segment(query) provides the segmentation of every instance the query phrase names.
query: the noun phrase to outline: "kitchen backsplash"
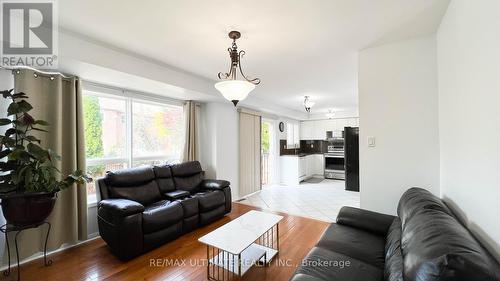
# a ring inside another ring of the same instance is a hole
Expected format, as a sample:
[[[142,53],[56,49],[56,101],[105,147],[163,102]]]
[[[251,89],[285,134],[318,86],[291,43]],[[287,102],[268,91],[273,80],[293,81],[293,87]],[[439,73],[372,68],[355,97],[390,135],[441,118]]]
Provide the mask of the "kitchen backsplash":
[[[324,140],[301,140],[300,143],[300,149],[287,149],[286,146],[287,143],[286,140],[280,140],[280,155],[292,155],[300,153],[323,153],[327,152],[327,148],[328,142]]]

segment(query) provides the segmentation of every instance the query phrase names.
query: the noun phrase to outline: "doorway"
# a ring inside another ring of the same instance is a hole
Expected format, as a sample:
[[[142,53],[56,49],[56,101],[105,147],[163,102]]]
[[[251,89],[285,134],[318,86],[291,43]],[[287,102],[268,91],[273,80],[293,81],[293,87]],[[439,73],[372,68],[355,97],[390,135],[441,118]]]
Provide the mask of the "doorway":
[[[275,141],[276,134],[273,121],[266,119],[262,119],[261,130],[261,180],[262,186],[268,185],[274,182],[275,158],[274,156],[276,148]]]

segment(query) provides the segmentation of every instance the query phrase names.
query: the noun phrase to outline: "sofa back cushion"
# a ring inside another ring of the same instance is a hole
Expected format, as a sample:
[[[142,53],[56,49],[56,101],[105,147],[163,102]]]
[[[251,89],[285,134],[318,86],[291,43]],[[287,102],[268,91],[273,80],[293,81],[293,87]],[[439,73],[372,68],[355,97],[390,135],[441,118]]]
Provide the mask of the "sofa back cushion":
[[[165,193],[173,191],[176,189],[174,183],[172,176],[170,165],[163,165],[161,166],[154,166],[153,169],[157,183],[161,193]]]
[[[402,196],[398,209],[398,213],[401,217],[402,236],[401,241],[401,249],[403,256],[404,280],[500,280],[498,264],[470,233],[451,213],[441,200],[425,190],[412,188]]]
[[[107,171],[104,180],[107,186],[109,198],[126,199],[138,202],[146,206],[154,202],[161,200],[161,196],[159,188],[155,181],[155,176],[152,167],[149,166],[145,167],[140,167],[127,169],[111,172]]]
[[[204,178],[204,174],[202,170],[201,165],[198,161],[190,161],[192,162],[187,162],[179,164],[172,165],[171,168],[173,179],[176,189],[178,189],[190,192],[195,192]]]
[[[397,209],[398,215],[403,225],[415,215],[419,212],[424,212],[427,210],[434,210],[442,212],[451,215],[453,215],[451,211],[442,201],[442,200],[435,196],[427,190],[420,188],[410,188],[403,194],[399,202]]]
[[[388,230],[385,248],[384,280],[391,281],[403,281],[403,261],[401,249],[401,222],[399,218],[395,218],[392,223]]]

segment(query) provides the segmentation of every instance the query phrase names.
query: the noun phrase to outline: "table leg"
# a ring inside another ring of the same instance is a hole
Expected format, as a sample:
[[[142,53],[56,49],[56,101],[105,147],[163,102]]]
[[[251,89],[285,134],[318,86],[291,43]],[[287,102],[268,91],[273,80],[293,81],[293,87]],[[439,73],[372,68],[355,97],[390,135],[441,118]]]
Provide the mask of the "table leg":
[[[238,279],[240,280],[242,279],[241,272],[241,254],[238,254]]]
[[[15,247],[16,251],[17,267],[17,280],[20,281],[20,264],[19,257],[18,244],[17,240],[18,236],[22,231],[18,231],[15,236]]]
[[[277,237],[276,235],[277,241],[276,245],[277,247],[277,251],[279,255],[279,222],[276,226],[276,233]]]
[[[44,265],[46,266],[50,266],[52,264],[52,260],[49,259],[47,262],[47,245],[49,236],[51,229],[51,224],[48,222],[46,222],[44,223],[48,225],[48,228],[45,240],[44,251]]]
[[[10,275],[11,269],[11,265],[10,248],[8,236],[8,232],[5,232],[5,237],[7,249],[8,257],[8,268],[3,273],[4,276],[6,276]]]

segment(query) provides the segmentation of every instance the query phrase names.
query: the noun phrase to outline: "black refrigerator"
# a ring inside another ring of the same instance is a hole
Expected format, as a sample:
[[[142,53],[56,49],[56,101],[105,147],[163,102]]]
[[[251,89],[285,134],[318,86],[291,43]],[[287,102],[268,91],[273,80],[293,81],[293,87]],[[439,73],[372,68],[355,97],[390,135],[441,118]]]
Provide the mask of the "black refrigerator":
[[[359,127],[344,127],[344,134],[345,168],[345,189],[351,191],[359,191]]]

